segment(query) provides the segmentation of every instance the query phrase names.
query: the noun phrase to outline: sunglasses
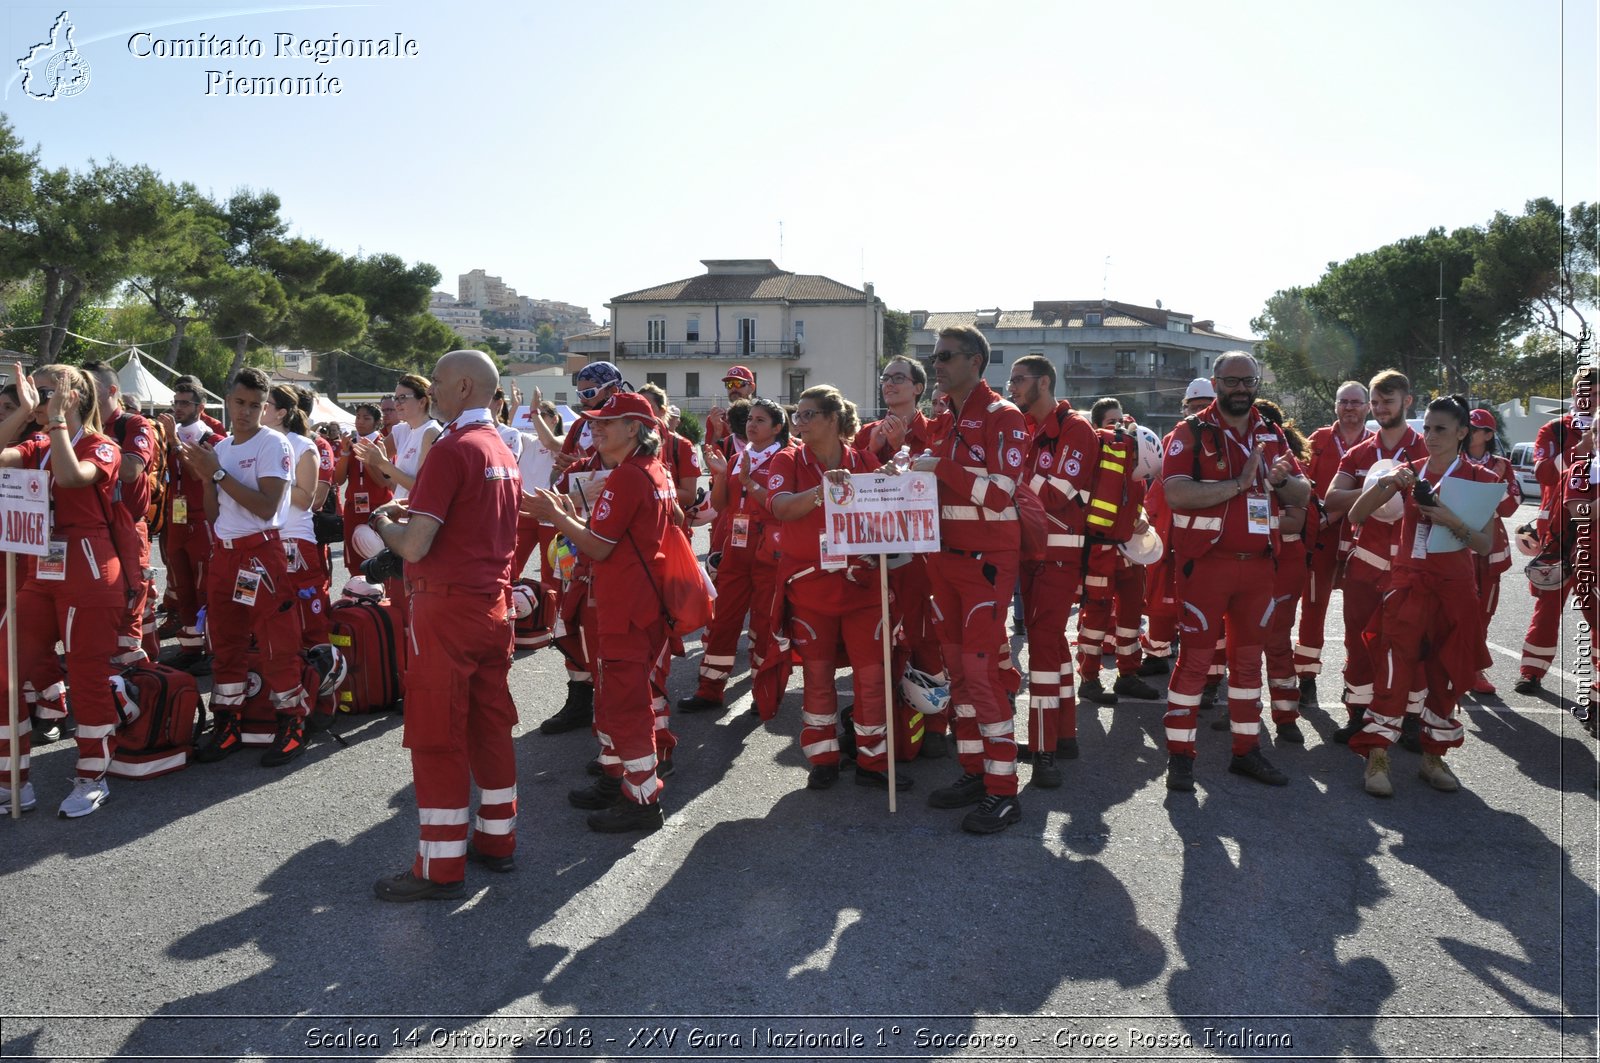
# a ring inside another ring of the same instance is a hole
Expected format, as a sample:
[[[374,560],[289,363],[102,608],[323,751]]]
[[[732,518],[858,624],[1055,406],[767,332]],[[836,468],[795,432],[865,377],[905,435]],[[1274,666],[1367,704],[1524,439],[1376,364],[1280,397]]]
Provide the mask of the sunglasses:
[[[577,393],[578,397],[583,400],[588,400],[592,399],[611,385],[604,385],[579,389]]]
[[[942,364],[947,363],[957,356],[960,355],[968,357],[973,357],[966,352],[946,351],[936,353],[931,357],[934,362]]]
[[[729,379],[723,381],[725,388],[730,391],[738,390],[744,387],[749,386],[749,382],[739,379]]]
[[[41,404],[48,402],[54,394],[56,389],[49,387],[38,387],[36,390]]]

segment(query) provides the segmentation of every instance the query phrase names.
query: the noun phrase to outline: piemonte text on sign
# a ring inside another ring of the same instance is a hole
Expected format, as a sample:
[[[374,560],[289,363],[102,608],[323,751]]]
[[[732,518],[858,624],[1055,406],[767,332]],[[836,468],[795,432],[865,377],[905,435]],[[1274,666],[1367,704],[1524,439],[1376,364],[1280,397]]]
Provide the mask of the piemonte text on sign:
[[[939,512],[936,480],[932,473],[905,473],[898,475],[871,473],[853,475],[848,485],[827,484],[824,489],[825,527],[830,553],[849,555],[932,552],[939,550]]]

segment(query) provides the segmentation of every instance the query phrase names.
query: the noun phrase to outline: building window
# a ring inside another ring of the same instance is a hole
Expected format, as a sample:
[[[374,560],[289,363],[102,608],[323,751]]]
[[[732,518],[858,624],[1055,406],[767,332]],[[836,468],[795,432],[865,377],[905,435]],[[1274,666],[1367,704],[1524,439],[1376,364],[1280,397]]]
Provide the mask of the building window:
[[[1102,314],[1098,312],[1086,312],[1084,318],[1084,325],[1087,327],[1098,327],[1102,325]]]
[[[700,397],[700,377],[698,372],[687,372],[685,375],[685,381],[684,398],[696,398]]]
[[[795,353],[802,353],[804,348],[804,320],[796,320],[794,323],[794,347]]]
[[[687,343],[698,343],[700,339],[700,328],[698,316],[692,316],[687,319],[686,332],[685,338]]]
[[[798,401],[799,397],[806,389],[806,380],[807,374],[805,370],[793,370],[788,373],[789,391],[788,402],[793,403]]]
[[[755,353],[755,346],[757,330],[757,322],[755,318],[743,317],[737,319],[738,333],[738,354],[746,356]]]
[[[647,383],[654,384],[666,391],[667,387],[667,374],[664,372],[650,372],[645,375]]]
[[[666,350],[666,319],[662,317],[653,317],[647,320],[647,337],[646,354],[664,354]]]
[[[1135,366],[1136,352],[1131,350],[1118,350],[1115,354],[1117,372],[1124,373],[1132,371]]]
[[[990,364],[997,367],[1005,365],[1005,356],[1003,350],[991,348],[991,355]]]
[[[1189,323],[1176,320],[1169,320],[1168,325],[1168,329],[1175,332],[1184,333],[1189,331]]]

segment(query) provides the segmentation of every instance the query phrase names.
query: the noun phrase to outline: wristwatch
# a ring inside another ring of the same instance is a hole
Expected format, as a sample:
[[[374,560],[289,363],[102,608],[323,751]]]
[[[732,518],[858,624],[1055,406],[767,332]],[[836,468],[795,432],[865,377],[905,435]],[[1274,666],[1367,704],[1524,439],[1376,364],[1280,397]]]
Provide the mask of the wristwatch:
[[[219,484],[226,478],[227,474],[225,469],[220,468],[212,474],[211,479],[213,483]]]

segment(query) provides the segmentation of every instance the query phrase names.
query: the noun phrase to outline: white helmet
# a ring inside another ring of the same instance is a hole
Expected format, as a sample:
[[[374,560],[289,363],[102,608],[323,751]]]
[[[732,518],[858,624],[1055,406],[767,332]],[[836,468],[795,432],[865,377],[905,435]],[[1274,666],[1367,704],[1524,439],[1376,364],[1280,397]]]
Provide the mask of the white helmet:
[[[1147,526],[1143,532],[1135,536],[1127,542],[1118,544],[1118,549],[1132,562],[1142,565],[1150,565],[1160,560],[1166,550],[1159,535],[1153,527]]]
[[[342,595],[342,599],[354,601],[381,601],[384,596],[384,591],[382,587],[370,583],[359,577],[353,577],[345,586]]]
[[[370,558],[375,556],[386,547],[379,533],[368,524],[360,524],[353,530],[351,542],[353,549],[361,554],[363,558]]]
[[[330,644],[320,644],[306,651],[306,657],[319,675],[319,687],[316,696],[325,697],[334,694],[345,681],[348,675],[348,666],[345,658],[338,648]]]
[[[1538,539],[1532,524],[1525,524],[1515,529],[1514,535],[1515,541],[1518,550],[1524,555],[1530,557],[1537,557],[1540,551]]]
[[[714,551],[707,554],[703,564],[707,576],[714,584],[718,572],[723,555],[721,551]]]
[[[120,728],[128,726],[137,720],[141,713],[141,707],[128,691],[125,681],[121,675],[111,675],[110,680],[118,720],[116,726]]]
[[[537,606],[537,589],[519,581],[511,586],[511,603],[514,618],[518,620],[525,619],[533,614]]]
[[[1526,565],[1524,571],[1531,585],[1538,590],[1551,591],[1560,589],[1567,580],[1569,573],[1567,565],[1559,559],[1535,559]]]
[[[1134,425],[1133,430],[1138,442],[1138,461],[1135,475],[1140,478],[1152,478],[1160,473],[1162,458],[1160,439],[1152,429],[1143,425]]]
[[[1400,492],[1396,491],[1380,506],[1371,514],[1372,518],[1385,523],[1392,523],[1401,519],[1404,513],[1404,503]],[[1400,463],[1394,459],[1379,459],[1368,469],[1363,489],[1370,486],[1380,478],[1399,467]]]
[[[948,677],[930,675],[908,665],[901,679],[901,693],[911,708],[925,716],[943,714],[951,701]]]

